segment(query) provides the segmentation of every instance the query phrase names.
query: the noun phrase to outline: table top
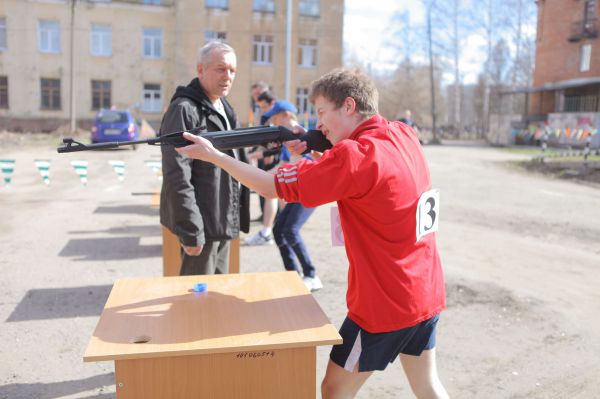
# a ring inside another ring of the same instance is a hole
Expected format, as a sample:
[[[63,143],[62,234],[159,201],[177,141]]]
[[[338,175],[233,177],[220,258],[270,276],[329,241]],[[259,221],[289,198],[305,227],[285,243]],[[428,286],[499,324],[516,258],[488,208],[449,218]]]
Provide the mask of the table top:
[[[337,344],[343,341],[296,272],[272,272],[268,273],[252,273],[124,279],[115,282],[97,326],[84,355],[84,361],[96,361],[204,354],[290,348]],[[196,283],[207,283],[207,291],[197,293],[192,289]]]

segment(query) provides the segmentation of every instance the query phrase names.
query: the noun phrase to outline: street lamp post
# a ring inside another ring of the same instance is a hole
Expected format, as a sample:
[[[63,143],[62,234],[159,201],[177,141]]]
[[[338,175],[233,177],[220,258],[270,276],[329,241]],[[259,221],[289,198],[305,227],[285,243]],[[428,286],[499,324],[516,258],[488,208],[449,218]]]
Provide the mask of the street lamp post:
[[[77,0],[71,0],[70,42],[70,133],[73,134],[76,129],[76,112],[75,93],[75,89],[74,85],[75,77],[74,78],[75,72],[74,70],[75,66],[75,52],[74,35],[75,9]]]
[[[432,39],[431,14],[431,10],[434,0],[430,0],[427,5],[427,20],[428,40],[429,50],[430,72],[430,79],[431,101],[432,132],[433,137],[430,143],[433,144],[441,144],[437,137],[436,118],[435,93],[434,84],[434,71],[433,62]]]

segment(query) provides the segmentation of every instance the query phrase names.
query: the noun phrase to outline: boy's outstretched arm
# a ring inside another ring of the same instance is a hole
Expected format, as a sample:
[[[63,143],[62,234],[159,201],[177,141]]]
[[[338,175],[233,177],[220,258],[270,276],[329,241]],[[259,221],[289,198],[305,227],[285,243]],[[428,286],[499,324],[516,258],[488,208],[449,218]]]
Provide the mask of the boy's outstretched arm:
[[[252,189],[261,195],[267,198],[277,198],[277,194],[274,179],[274,175],[231,157],[216,149],[211,142],[199,136],[184,132],[183,137],[193,143],[185,147],[175,148],[177,152],[188,157],[205,161],[212,163],[228,172],[232,176],[241,183],[247,187]]]

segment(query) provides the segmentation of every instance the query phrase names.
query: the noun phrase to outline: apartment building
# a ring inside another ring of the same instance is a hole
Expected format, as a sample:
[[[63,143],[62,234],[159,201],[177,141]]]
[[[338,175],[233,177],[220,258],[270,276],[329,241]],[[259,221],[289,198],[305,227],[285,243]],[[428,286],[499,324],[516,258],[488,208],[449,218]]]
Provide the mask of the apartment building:
[[[76,117],[77,125],[85,128],[99,109],[112,107],[129,109],[138,117],[158,126],[165,108],[177,85],[186,84],[195,77],[197,51],[207,40],[223,40],[236,49],[238,60],[238,73],[229,99],[237,112],[239,121],[246,125],[251,117],[250,86],[259,79],[268,82],[277,98],[284,98],[288,87],[288,100],[296,103],[302,114],[312,112],[307,99],[310,82],[342,63],[343,0],[3,0],[0,4],[0,128],[14,130],[49,131],[69,122],[72,114]],[[286,32],[290,32],[290,79],[286,87]],[[291,4],[291,29],[287,29],[287,4]]]
[[[599,26],[598,21],[598,9],[596,0],[539,0],[536,48],[536,59],[531,100],[529,110],[530,114],[544,116],[551,113],[574,112],[600,112],[600,43],[598,39]]]

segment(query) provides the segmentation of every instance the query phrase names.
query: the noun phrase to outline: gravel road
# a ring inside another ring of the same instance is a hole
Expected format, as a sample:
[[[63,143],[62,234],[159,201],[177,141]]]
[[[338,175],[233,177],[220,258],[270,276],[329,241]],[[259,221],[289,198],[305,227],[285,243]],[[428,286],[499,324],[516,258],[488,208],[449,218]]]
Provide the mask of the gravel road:
[[[472,143],[446,143],[442,146],[426,146],[435,186],[441,190],[441,219],[438,239],[447,282],[448,308],[442,315],[438,333],[438,363],[441,377],[452,398],[599,398],[600,386],[600,320],[593,315],[600,313],[600,187],[528,174],[506,163],[526,157]],[[161,236],[157,210],[150,207],[152,194],[160,190],[160,182],[145,161],[160,161],[160,150],[149,146],[131,150],[57,154],[51,142],[18,145],[3,142],[0,159],[15,159],[15,169],[10,186],[0,186],[0,354],[0,398],[114,398],[113,362],[83,363],[82,356],[115,279],[162,275]],[[345,315],[346,258],[342,248],[330,246],[329,205],[319,207],[302,231],[325,288],[313,294],[334,325],[339,326]],[[375,374],[360,391],[358,398],[395,398],[412,397],[399,364],[392,364],[386,371]],[[283,269],[276,247],[242,247],[241,272],[278,271]],[[69,162],[76,160],[88,160],[88,184],[84,187]],[[45,185],[33,162],[38,159],[50,160],[50,185]],[[329,348],[318,349],[317,381],[323,377]],[[120,182],[109,161],[125,161],[125,180]],[[253,195],[253,208],[257,209],[257,198]]]

